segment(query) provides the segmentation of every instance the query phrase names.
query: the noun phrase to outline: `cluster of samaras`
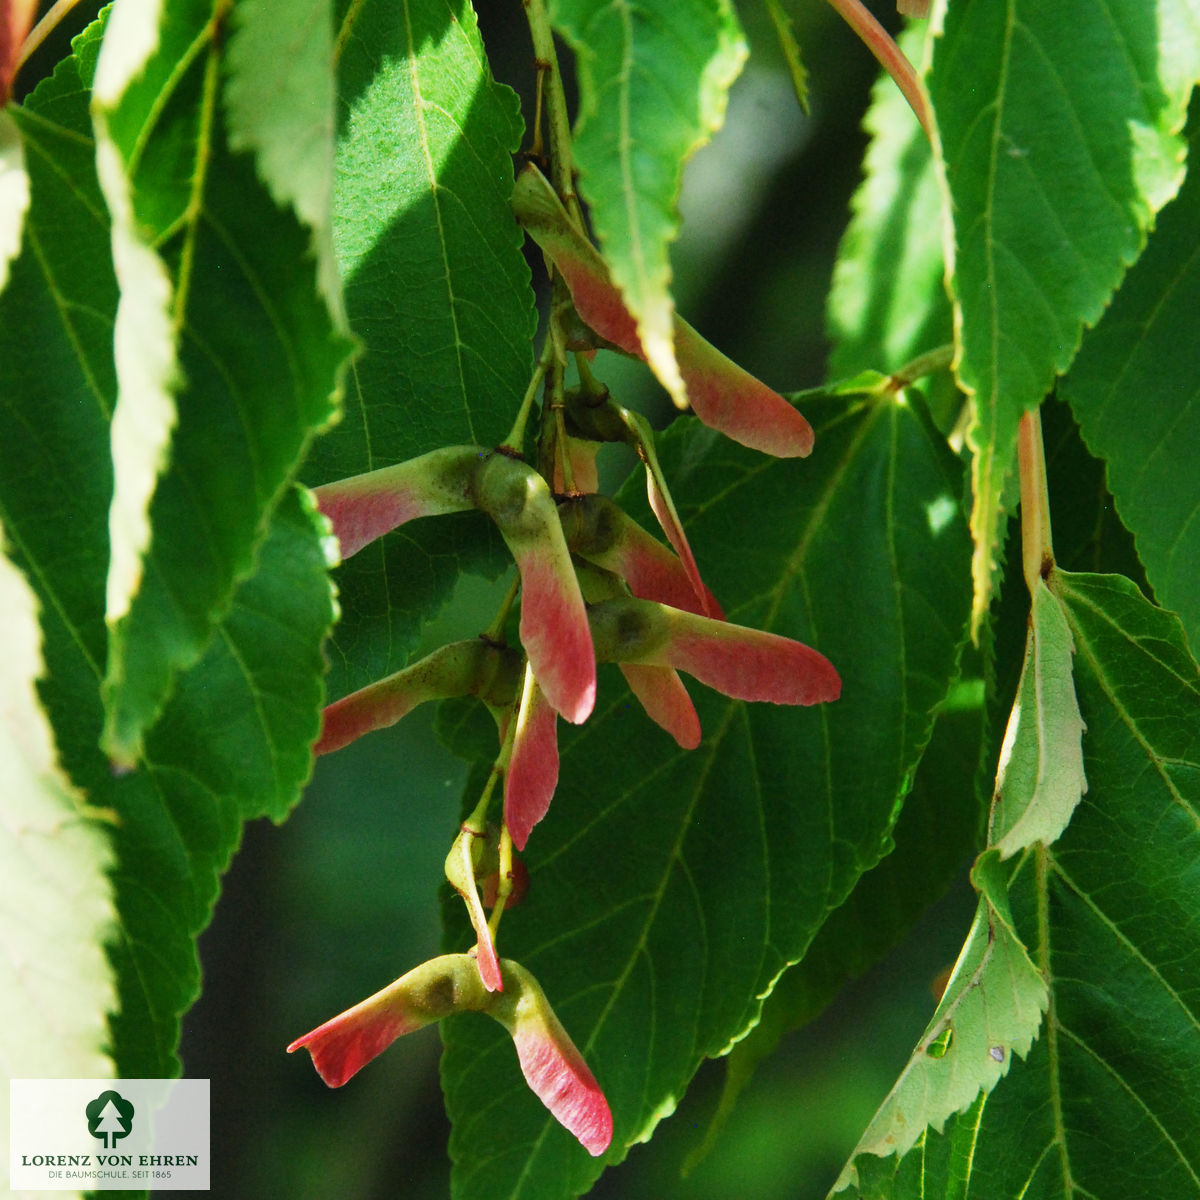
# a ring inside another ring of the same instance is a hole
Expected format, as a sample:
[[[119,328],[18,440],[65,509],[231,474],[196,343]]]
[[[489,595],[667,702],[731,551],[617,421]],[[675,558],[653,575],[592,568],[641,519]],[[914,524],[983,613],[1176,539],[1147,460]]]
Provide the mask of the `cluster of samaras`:
[[[496,718],[500,748],[485,797],[455,841],[446,862],[447,878],[465,900],[478,941],[472,952],[435,958],[289,1046],[308,1048],[323,1079],[337,1087],[398,1036],[456,1011],[485,1011],[511,1032],[526,1080],[550,1110],[594,1155],[607,1149],[613,1124],[603,1093],[527,969],[497,956],[494,939],[501,914],[514,895],[512,847],[521,850],[549,807],[558,780],[557,717],[582,724],[594,709],[597,662],[616,662],[645,711],[685,749],[700,744],[700,724],[679,670],[735,699],[804,705],[837,699],[841,682],[831,663],[815,650],[782,636],[730,624],[703,582],[658,464],[651,430],[643,419],[614,403],[603,388],[587,387],[564,394],[564,437],[550,482],[522,459],[519,447],[454,446],[316,489],[345,558],[408,520],[475,509],[492,519],[512,554],[520,576],[519,649],[492,635],[454,643],[326,708],[317,753],[331,752],[370,731],[393,724],[423,701],[475,695]],[[679,319],[674,341],[688,400],[699,419],[747,446],[786,458],[805,455],[812,448],[812,429],[791,404],[728,360]],[[517,214],[568,286],[577,316],[599,343],[642,357],[637,329],[597,252],[579,232],[542,176],[530,167],[517,179]],[[645,465],[649,500],[671,547],[657,540],[596,491],[595,456],[600,445],[616,440],[632,445]],[[484,820],[493,782],[503,779],[503,818],[497,839]]]

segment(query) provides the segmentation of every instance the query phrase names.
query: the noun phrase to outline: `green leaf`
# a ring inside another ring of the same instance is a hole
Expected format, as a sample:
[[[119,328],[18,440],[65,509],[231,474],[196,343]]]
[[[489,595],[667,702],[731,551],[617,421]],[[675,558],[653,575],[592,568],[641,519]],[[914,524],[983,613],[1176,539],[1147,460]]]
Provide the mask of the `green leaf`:
[[[1200,173],[1191,171],[1177,199],[1162,212],[1145,253],[1129,274],[1102,321],[1089,333],[1058,394],[1070,404],[1089,448],[1106,463],[1107,481],[1122,519],[1135,535],[1139,555],[1159,603],[1180,613],[1194,655],[1200,652],[1200,582],[1195,567],[1200,558],[1200,344],[1194,335],[1195,312],[1200,311]],[[1191,137],[1194,150],[1200,129]]]
[[[1084,326],[1097,322],[1122,276],[1143,248],[1154,215],[1173,195],[1183,178],[1181,130],[1193,81],[1200,76],[1200,7],[1195,0],[1167,0],[1155,6],[1128,0],[1101,7],[1081,0],[1049,5],[1033,0],[972,0],[942,5],[935,17],[935,41],[929,87],[937,119],[940,162],[954,223],[953,292],[960,338],[959,383],[974,397],[975,418],[968,436],[976,457],[973,466],[976,621],[986,609],[1001,523],[1003,485],[1012,468],[1019,416],[1037,405],[1077,354]]]
[[[279,207],[291,206],[303,225],[312,231],[313,251],[319,262],[318,280],[328,307],[342,325],[342,297],[332,242],[332,204],[335,122],[335,89],[331,0],[309,0],[303,7],[290,0],[243,0],[234,10],[235,31],[230,39],[224,98],[228,114],[230,148],[255,154],[259,173]]]
[[[983,680],[961,679],[951,691],[939,716],[892,835],[896,848],[861,877],[845,903],[828,916],[802,958],[781,977],[764,1004],[760,1021],[729,1053],[724,1090],[704,1144],[689,1157],[690,1170],[711,1149],[757,1066],[775,1052],[785,1034],[806,1025],[827,1007],[847,980],[863,973],[900,942],[973,857],[981,839],[985,805],[970,803],[981,764],[984,726]]]
[[[519,147],[522,126],[515,95],[492,79],[471,5],[464,0],[370,0],[349,6],[338,37],[339,118],[334,233],[349,319],[365,350],[351,374],[344,420],[315,446],[304,479],[315,485],[401,461],[447,444],[497,445],[508,432],[530,380],[536,318],[522,243],[510,206],[513,152]],[[344,612],[331,658],[330,693],[342,694],[404,666],[423,622],[439,609],[464,569],[495,574],[511,561],[489,521],[472,514],[415,523],[361,551],[337,575]]]
[[[1081,737],[1083,730],[1072,677],[1072,640],[1063,609],[1040,578],[1034,591],[1024,666],[1000,755],[996,792],[989,825],[989,841],[1006,859],[1039,841],[1050,846],[1066,827],[1087,786],[1082,761]]]
[[[102,947],[114,920],[112,889],[106,873],[112,857],[109,840],[96,818],[106,814],[89,813],[59,767],[51,729],[39,702],[35,684],[43,671],[36,598],[23,577],[5,555],[0,532],[0,609],[5,619],[5,652],[0,658],[0,694],[4,697],[0,736],[0,866],[9,900],[0,916],[0,1059],[7,1078],[110,1077],[114,1067],[108,1056],[106,1016],[116,1002],[113,974]],[[8,1093],[0,1096],[0,1117],[8,1118]]]
[[[640,342],[658,379],[682,408],[687,400],[675,358],[669,246],[680,229],[677,208],[684,160],[707,141],[724,120],[727,95],[748,53],[730,0],[654,0],[639,4],[612,4],[604,0],[550,0],[550,20],[575,51],[581,101],[573,150],[591,220],[612,275],[637,323]]]
[[[1000,753],[988,832],[988,848],[976,862],[971,876],[980,896],[975,922],[939,1006],[903,1072],[863,1136],[834,1188],[836,1192],[868,1179],[874,1167],[859,1168],[864,1156],[904,1156],[929,1127],[940,1132],[947,1119],[968,1108],[981,1092],[990,1092],[1007,1071],[1013,1054],[1026,1058],[1048,1003],[1046,984],[1015,927],[1009,909],[1008,886],[1001,860],[1036,846],[1050,846],[1067,826],[1086,788],[1080,743],[1083,730],[1072,678],[1072,638],[1062,604],[1039,577],[1033,592],[1023,669]]]
[[[100,177],[114,220],[114,256],[121,293],[115,337],[119,398],[112,426],[115,485],[110,529],[112,556],[107,599],[111,638],[106,684],[106,749],[120,764],[133,764],[180,671],[196,663],[229,605],[237,583],[249,575],[271,517],[314,433],[334,419],[349,345],[319,288],[332,285],[312,256],[313,236],[290,207],[281,209],[258,180],[253,159],[230,150],[220,88],[228,53],[219,15],[199,0],[173,0],[160,11],[126,2],[115,7],[97,68],[95,101]],[[308,207],[308,194],[273,175],[273,187],[299,207]],[[301,82],[313,87],[332,68],[308,57]]]
[[[968,1107],[980,1091],[989,1092],[1008,1071],[1013,1055],[1028,1056],[1048,1002],[1047,986],[1014,928],[1008,902],[1008,885],[998,852],[990,849],[977,862],[971,877],[981,895],[975,920],[935,1013],[907,1065],[860,1140],[833,1189],[834,1194],[859,1184],[858,1164],[862,1156],[906,1155],[929,1125],[940,1131],[947,1118]]]
[[[612,672],[602,678],[596,715],[580,731],[564,731],[562,773],[554,802],[524,856],[531,873],[529,901],[504,919],[499,950],[532,968],[608,1096],[616,1129],[612,1161],[670,1112],[702,1058],[721,1054],[757,1020],[762,998],[864,871],[880,859],[933,718],[955,674],[968,611],[968,541],[957,503],[957,466],[916,406],[902,401],[823,397],[805,401],[817,431],[817,448],[806,462],[765,459],[683,419],[661,442],[661,460],[707,582],[733,621],[800,638],[826,653],[843,674],[842,700],[806,710],[733,703],[692,685],[705,736],[699,749],[684,753],[638,712]],[[454,1126],[451,1147],[459,1196],[578,1195],[601,1169],[525,1094],[509,1049],[476,1022],[450,1024],[442,1077]],[[648,521],[640,478],[627,487],[623,502]]]
[[[865,176],[852,201],[852,218],[841,241],[827,303],[827,322],[834,345],[829,368],[831,377],[841,378],[869,368],[894,372],[919,354],[952,340],[951,311],[943,280],[942,203],[928,139],[890,75],[877,79],[863,126],[872,138],[863,163]],[[928,24],[912,23],[897,43],[911,60],[920,61],[925,52]]]
[[[280,819],[295,802],[308,775],[321,705],[322,643],[333,621],[334,605],[326,567],[325,526],[305,496],[289,488],[277,505],[253,575],[238,585],[228,612],[195,668],[182,675],[157,727],[146,737],[146,761],[139,771],[115,778],[98,744],[104,721],[101,693],[107,638],[105,616],[108,516],[113,483],[108,424],[117,391],[111,356],[117,299],[106,214],[96,178],[87,89],[100,31],[94,26],[74,44],[76,51],[15,115],[27,148],[33,199],[23,249],[0,301],[0,510],[14,553],[39,597],[47,672],[40,688],[66,773],[92,805],[115,813],[113,874],[118,923],[111,947],[121,1008],[111,1023],[111,1049],[119,1076],[155,1077],[175,1075],[180,1016],[200,991],[195,939],[208,923],[222,871],[240,838],[242,819],[265,814]]]
[[[900,1198],[981,1195],[1042,1197],[1196,1195],[1200,1170],[1200,891],[1200,680],[1177,619],[1151,606],[1129,581],[1119,576],[1073,575],[1056,570],[1049,586],[1064,608],[1075,644],[1075,682],[1085,722],[1084,762],[1091,785],[1066,831],[1053,846],[1027,850],[1009,892],[1016,924],[1049,985],[1050,1001],[1044,1033],[1025,1062],[1014,1063],[1006,1079],[938,1136],[928,1133],[902,1163],[878,1161],[864,1196]]]

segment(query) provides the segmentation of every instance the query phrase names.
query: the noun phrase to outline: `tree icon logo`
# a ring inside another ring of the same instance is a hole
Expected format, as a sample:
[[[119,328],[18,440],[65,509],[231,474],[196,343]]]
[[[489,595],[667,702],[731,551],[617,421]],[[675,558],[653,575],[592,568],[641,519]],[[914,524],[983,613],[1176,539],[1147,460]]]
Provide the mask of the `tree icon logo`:
[[[132,1131],[135,1106],[114,1090],[106,1090],[85,1106],[89,1133],[94,1137],[102,1139],[107,1150],[113,1149],[116,1141],[127,1136]]]

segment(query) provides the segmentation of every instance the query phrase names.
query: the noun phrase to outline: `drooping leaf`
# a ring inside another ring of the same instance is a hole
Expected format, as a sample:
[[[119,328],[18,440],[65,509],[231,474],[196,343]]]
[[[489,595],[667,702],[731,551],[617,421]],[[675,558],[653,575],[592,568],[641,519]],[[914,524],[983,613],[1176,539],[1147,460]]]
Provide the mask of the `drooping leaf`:
[[[532,373],[533,302],[520,234],[511,213],[512,161],[523,128],[514,94],[494,81],[487,64],[473,11],[467,0],[371,0],[346,6],[337,39],[339,100],[334,239],[351,327],[364,348],[350,376],[344,420],[315,446],[303,478],[318,485],[403,461],[450,443],[497,445],[510,428]],[[331,651],[330,691],[342,695],[404,666],[417,641],[420,625],[444,603],[463,569],[496,574],[512,561],[488,520],[479,514],[418,522],[362,551],[337,573],[344,615]]]
[[[1076,355],[1084,327],[1097,322],[1125,270],[1139,256],[1155,213],[1171,198],[1182,180],[1183,143],[1180,137],[1192,84],[1200,75],[1200,7],[1195,0],[1167,0],[1153,7],[1135,0],[1100,6],[1081,0],[1048,6],[1031,0],[942,4],[934,16],[936,38],[928,84],[937,119],[940,165],[954,221],[953,291],[960,334],[959,381],[974,398],[975,417],[968,437],[973,450],[975,620],[986,610],[1001,523],[1001,493],[1012,466],[1020,413],[1037,405]]]
[[[1177,198],[1162,212],[1145,253],[1130,273],[1103,319],[1084,339],[1080,353],[1059,390],[1080,423],[1088,447],[1106,463],[1107,482],[1121,517],[1135,535],[1138,552],[1159,603],[1180,614],[1194,657],[1200,652],[1200,519],[1200,343],[1194,335],[1195,314],[1200,308],[1200,173],[1192,169]],[[1193,122],[1192,153],[1196,154],[1200,124]]]
[[[228,612],[197,665],[181,677],[156,727],[146,738],[144,766],[115,778],[98,746],[104,719],[101,694],[107,639],[105,608],[108,514],[114,484],[108,425],[117,393],[111,355],[117,300],[107,216],[95,173],[87,94],[101,30],[95,25],[75,44],[75,54],[14,113],[29,149],[32,201],[23,250],[0,302],[0,506],[16,560],[39,595],[47,674],[40,688],[65,772],[91,805],[114,812],[113,840],[117,926],[112,947],[120,1007],[111,1024],[111,1049],[119,1076],[158,1077],[176,1074],[180,1015],[196,997],[201,982],[194,940],[208,923],[222,871],[239,840],[243,818],[287,813],[308,775],[321,705],[321,646],[334,617],[322,520],[306,497],[290,488],[276,506],[268,536],[258,552],[255,573],[237,587]],[[306,296],[303,270],[294,285]]]
[[[1086,788],[1080,743],[1083,730],[1072,677],[1073,643],[1062,604],[1039,575],[1034,581],[1023,669],[1000,752],[988,829],[988,849],[977,859],[971,877],[980,895],[976,918],[937,1009],[901,1075],[864,1134],[838,1180],[834,1191],[861,1184],[874,1168],[859,1169],[864,1157],[905,1156],[928,1127],[940,1132],[947,1121],[996,1086],[1008,1069],[1013,1055],[1027,1058],[1048,1002],[1046,982],[1013,924],[1008,893],[1010,879],[1000,860],[1052,845],[1066,828]],[[1028,866],[1028,855],[1011,874],[1015,876]]]
[[[563,739],[562,771],[553,805],[528,842],[532,903],[504,917],[499,950],[534,968],[609,1099],[614,1119],[613,1161],[671,1110],[703,1057],[720,1054],[756,1020],[762,997],[864,870],[878,860],[933,715],[954,675],[968,610],[968,541],[958,513],[956,467],[916,408],[902,401],[826,398],[808,401],[818,429],[817,450],[807,463],[766,460],[684,420],[662,440],[663,466],[705,574],[732,621],[798,638],[826,654],[843,675],[842,699],[807,710],[732,703],[696,685],[694,695],[705,738],[689,753],[641,716],[614,675],[602,676],[596,716]],[[578,1196],[600,1169],[520,1097],[520,1084],[487,1031],[465,1022],[449,1029],[443,1079],[454,1127],[451,1148],[460,1196]],[[622,499],[636,518],[641,484],[637,479]]]
[[[684,160],[719,128],[724,118],[727,94],[746,57],[746,47],[730,0],[653,0],[639,5],[612,4],[599,0],[549,0],[551,23],[575,50],[581,102],[573,148],[582,191],[606,261],[631,313],[635,317],[641,345],[656,376],[681,407],[686,403],[685,387],[675,360],[669,246],[679,231],[677,206]]]
[[[114,920],[112,889],[106,872],[112,858],[109,838],[96,813],[88,813],[81,797],[60,770],[50,728],[37,694],[36,683],[43,671],[36,600],[30,587],[5,555],[0,534],[0,609],[5,619],[5,652],[0,658],[0,812],[0,867],[9,899],[0,915],[0,1069],[6,1078],[110,1077],[114,1067],[106,1051],[106,1015],[115,1005],[114,975],[102,948]],[[8,1119],[8,1092],[0,1096],[0,1117]],[[0,1153],[0,1163],[7,1164],[7,1145]]]
[[[250,575],[272,513],[315,432],[334,419],[349,346],[321,289],[334,287],[328,270],[319,273],[312,245],[321,239],[296,216],[316,207],[311,181],[301,187],[263,168],[290,207],[280,208],[258,176],[254,157],[233,152],[226,132],[222,83],[229,51],[221,11],[196,0],[176,0],[160,10],[123,0],[115,8],[97,68],[95,105],[101,183],[114,218],[114,255],[121,295],[115,336],[119,399],[112,426],[114,481],[107,615],[112,631],[106,686],[106,749],[115,760],[130,766],[173,687],[175,675],[198,660],[242,579]],[[297,56],[288,66],[316,99],[329,92],[330,61],[318,51]],[[239,144],[253,145],[260,160],[269,152],[242,123]],[[282,94],[260,102],[263,114],[292,102]],[[275,50],[282,55],[291,26],[281,20]],[[307,15],[314,30],[330,13],[318,9]]]
[[[1066,827],[1086,787],[1081,748],[1082,727],[1072,676],[1072,641],[1066,618],[1058,601],[1040,578],[1033,594],[1025,662],[1001,752],[996,791],[989,826],[989,842],[1005,859],[1039,841],[1051,845]]]
[[[989,849],[977,862],[971,877],[980,893],[976,918],[932,1020],[919,1041],[910,1060],[860,1140],[832,1191],[836,1194],[859,1183],[858,1164],[865,1158],[907,1154],[929,1125],[939,1131],[949,1117],[968,1108],[981,1091],[989,1092],[1008,1071],[1014,1054],[1025,1059],[1038,1032],[1048,1000],[1046,983],[1014,928],[1007,895],[1008,883],[997,852]]]
[[[951,311],[944,285],[941,202],[929,141],[891,77],[883,74],[873,88],[871,105],[863,124],[872,138],[864,160],[864,179],[852,201],[852,218],[841,242],[827,303],[827,321],[834,345],[829,368],[832,378],[845,378],[867,369],[895,371],[916,356],[952,339]],[[897,44],[913,62],[919,62],[925,52],[928,25],[910,25]]]
[[[928,1132],[904,1160],[860,1158],[860,1196],[896,1198],[979,1195],[1057,1197],[1195,1194],[1200,1167],[1200,898],[1200,678],[1176,618],[1151,606],[1126,578],[1054,572],[1049,588],[1063,605],[1076,647],[1075,682],[1087,731],[1083,745],[1089,789],[1066,831],[1051,847],[1028,850],[1009,889],[1015,923],[1048,984],[1050,1001],[1044,1032],[1025,1061],[1014,1063],[1005,1080],[937,1135]]]

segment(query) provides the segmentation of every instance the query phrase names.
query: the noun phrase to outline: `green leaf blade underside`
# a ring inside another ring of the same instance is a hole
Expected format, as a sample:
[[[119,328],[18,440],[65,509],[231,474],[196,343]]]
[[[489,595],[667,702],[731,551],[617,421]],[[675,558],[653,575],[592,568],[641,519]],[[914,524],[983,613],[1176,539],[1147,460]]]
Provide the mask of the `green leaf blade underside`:
[[[1132,0],[1103,5],[1084,0],[1044,6],[1035,0],[976,1],[945,6],[942,35],[935,41],[929,87],[937,119],[942,165],[954,220],[954,293],[960,341],[959,383],[974,396],[976,411],[969,437],[975,456],[973,468],[976,615],[983,616],[1001,529],[1001,492],[1013,461],[1020,413],[1037,405],[1074,358],[1085,325],[1095,324],[1128,266],[1139,256],[1155,213],[1172,197],[1183,176],[1184,143],[1180,137],[1193,80],[1200,76],[1200,7],[1192,0],[1167,0],[1155,6]]]
[[[851,221],[841,241],[827,303],[827,323],[834,346],[829,365],[830,378],[847,378],[865,370],[896,371],[916,356],[953,339],[951,311],[944,284],[941,198],[928,139],[891,77],[883,73],[875,84],[863,128],[872,136],[864,161],[864,179],[853,197]],[[928,23],[914,22],[897,42],[912,62],[920,62],[925,52]]]
[[[1200,1195],[1200,681],[1177,619],[1155,608],[1125,578],[1054,572],[1049,587],[1064,607],[1075,640],[1075,685],[1087,731],[1082,745],[1090,787],[1058,842],[1026,851],[1008,890],[1016,926],[1050,986],[1050,1004],[1042,1034],[1026,1060],[1016,1063],[996,1088],[937,1135],[928,1132],[898,1167],[894,1159],[859,1160],[872,1174],[858,1195],[901,1199],[987,1195],[1041,1198]]]
[[[1006,859],[1040,841],[1049,846],[1064,831],[1087,785],[1082,762],[1081,736],[1083,729],[1072,677],[1072,639],[1064,612],[1041,578],[1033,594],[1025,663],[1001,752],[996,791],[989,826],[988,845],[995,846]]]
[[[719,128],[724,118],[727,95],[748,53],[730,0],[652,0],[648,4],[609,3],[604,0],[549,0],[551,23],[575,50],[581,104],[573,148],[581,190],[612,277],[636,320],[647,360],[661,382],[681,406],[685,397],[674,354],[669,246],[680,229],[677,208],[684,161]]]
[[[981,1091],[990,1092],[1008,1071],[1014,1056],[1027,1057],[1036,1037],[1048,1000],[1046,983],[1014,928],[1007,897],[1007,880],[996,851],[987,851],[977,862],[971,877],[980,894],[975,920],[938,1006],[910,1060],[863,1135],[833,1189],[833,1195],[860,1184],[859,1166],[865,1158],[907,1154],[928,1126],[940,1131],[949,1117],[968,1108]]]
[[[964,574],[970,551],[957,503],[957,469],[919,413],[902,403],[827,398],[805,402],[819,437],[812,460],[788,464],[744,450],[686,420],[660,443],[662,462],[706,578],[732,621],[797,637],[826,653],[843,674],[843,696],[837,703],[805,710],[735,704],[690,684],[706,737],[696,752],[682,752],[642,717],[612,672],[602,673],[598,712],[579,732],[562,730],[563,770],[549,815],[530,841],[531,904],[505,918],[501,949],[533,969],[608,1096],[616,1120],[612,1162],[670,1112],[703,1057],[720,1054],[757,1019],[762,998],[864,871],[880,858],[937,707],[954,676],[970,601]],[[477,1021],[450,1023],[442,1076],[452,1120],[456,1194],[465,1197],[580,1195],[601,1170],[525,1093],[508,1046]],[[626,505],[642,508],[640,479],[627,488]]]
[[[65,772],[90,805],[116,813],[112,837],[117,922],[111,950],[120,1008],[110,1024],[112,1053],[118,1076],[167,1077],[176,1074],[180,1016],[197,997],[201,981],[194,941],[209,921],[222,872],[249,816],[283,817],[308,777],[321,708],[321,646],[335,617],[325,555],[325,525],[304,495],[289,488],[276,509],[253,576],[239,584],[228,613],[195,669],[185,673],[146,743],[147,766],[115,778],[98,746],[104,720],[101,691],[107,642],[105,615],[108,514],[114,484],[108,425],[116,394],[111,348],[118,298],[105,208],[96,178],[87,91],[99,33],[93,26],[55,75],[16,113],[29,153],[33,200],[22,253],[14,264],[11,285],[0,297],[0,511],[15,559],[36,591],[41,613],[46,671],[40,690]]]
[[[519,148],[522,126],[516,96],[492,79],[471,7],[465,0],[406,0],[401,4],[370,0],[351,7],[339,33],[339,122],[333,231],[350,325],[364,349],[349,378],[344,420],[315,446],[303,476],[312,486],[385,466],[448,444],[476,442],[493,447],[508,433],[530,379],[536,317],[520,233],[511,211],[512,153]],[[404,666],[425,621],[441,607],[463,569],[494,575],[510,560],[487,520],[471,515],[415,523],[365,548],[341,567],[337,577],[344,613],[331,653],[330,694],[340,695]]]
[[[1191,170],[1177,198],[1161,214],[1144,255],[1134,267],[1102,320],[1088,335],[1058,394],[1070,404],[1090,450],[1105,461],[1108,484],[1121,517],[1134,534],[1139,555],[1158,602],[1180,614],[1194,657],[1200,654],[1200,550],[1200,339],[1196,335],[1196,313],[1200,311],[1200,171]],[[1191,138],[1193,155],[1200,129]]]
[[[178,674],[199,660],[238,583],[250,574],[272,514],[313,434],[333,420],[350,343],[337,329],[321,290],[310,230],[271,198],[249,155],[232,153],[226,135],[221,84],[227,65],[224,39],[210,7],[175,0],[164,8],[157,49],[126,87],[107,82],[123,46],[103,49],[97,77],[106,87],[97,108],[103,182],[115,219],[122,296],[117,333],[119,400],[113,423],[115,479],[108,609],[112,629],[106,690],[106,748],[118,762],[133,763]],[[150,312],[154,317],[123,338],[123,324]],[[148,444],[145,429],[159,430]]]

